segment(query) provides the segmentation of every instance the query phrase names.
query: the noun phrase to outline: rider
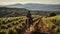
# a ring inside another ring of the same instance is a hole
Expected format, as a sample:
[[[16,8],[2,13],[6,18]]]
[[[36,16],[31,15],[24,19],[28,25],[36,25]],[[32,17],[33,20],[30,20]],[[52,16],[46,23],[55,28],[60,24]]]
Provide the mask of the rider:
[[[31,18],[31,14],[29,10],[26,16],[28,17],[26,18]]]
[[[26,16],[27,18],[26,22],[29,27],[31,26],[29,25],[31,25],[33,20],[32,19],[30,11],[29,10]]]

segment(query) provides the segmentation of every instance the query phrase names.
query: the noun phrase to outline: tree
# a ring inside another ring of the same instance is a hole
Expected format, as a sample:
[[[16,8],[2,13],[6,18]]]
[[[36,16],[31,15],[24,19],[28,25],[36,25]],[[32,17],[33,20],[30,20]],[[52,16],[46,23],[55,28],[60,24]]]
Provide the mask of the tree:
[[[57,15],[53,12],[49,14],[49,17],[55,16]]]

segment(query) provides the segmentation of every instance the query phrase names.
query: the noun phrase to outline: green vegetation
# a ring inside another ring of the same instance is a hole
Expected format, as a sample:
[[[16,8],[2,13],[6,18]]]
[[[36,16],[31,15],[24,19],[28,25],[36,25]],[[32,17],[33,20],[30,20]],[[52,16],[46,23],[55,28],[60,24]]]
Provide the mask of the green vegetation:
[[[19,8],[6,8],[5,6],[3,9],[2,7],[0,8],[0,34],[20,34],[24,30],[24,28],[26,26],[26,22],[25,22],[27,18],[26,17],[25,15],[26,15],[27,12],[30,11],[32,15],[33,21],[36,20],[37,18],[40,18],[41,15],[42,19],[41,18],[40,25],[38,27],[41,27],[39,28],[40,29],[40,32],[46,33],[46,32],[49,32],[50,34],[60,34],[60,12],[57,11],[38,11],[37,9],[35,12],[34,10],[28,10],[28,9],[21,8],[20,10]],[[49,17],[48,16],[49,16]],[[36,27],[37,27],[37,26]]]
[[[55,16],[57,15],[53,12],[49,14],[49,17]]]
[[[51,34],[51,32],[55,34],[59,34],[60,32],[60,15],[52,17],[42,18],[44,24],[43,28],[45,25],[45,32],[46,30],[47,28],[50,33]]]
[[[0,17],[12,17],[21,16],[25,16],[29,10],[33,16],[34,15],[46,16],[50,13],[54,13],[53,12],[57,14],[55,15],[60,15],[60,12],[58,11],[41,11],[35,10],[37,11],[31,10],[30,10],[22,8],[7,8],[3,7],[5,8],[1,7],[0,10]]]
[[[20,16],[18,17],[10,17],[6,18],[6,17],[4,18],[0,18],[0,33],[3,34],[13,34],[22,32],[24,27],[26,24],[25,20],[26,22],[26,17],[24,16]],[[33,16],[33,20],[36,20],[38,17],[37,16]]]

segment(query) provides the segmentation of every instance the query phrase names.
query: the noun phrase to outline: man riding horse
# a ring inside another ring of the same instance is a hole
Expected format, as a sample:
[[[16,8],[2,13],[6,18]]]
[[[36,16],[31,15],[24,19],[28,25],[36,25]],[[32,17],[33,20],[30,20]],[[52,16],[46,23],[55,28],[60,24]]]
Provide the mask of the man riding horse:
[[[33,19],[32,19],[30,11],[29,10],[26,16],[27,17],[26,22],[26,23],[29,28],[32,23],[33,25]]]

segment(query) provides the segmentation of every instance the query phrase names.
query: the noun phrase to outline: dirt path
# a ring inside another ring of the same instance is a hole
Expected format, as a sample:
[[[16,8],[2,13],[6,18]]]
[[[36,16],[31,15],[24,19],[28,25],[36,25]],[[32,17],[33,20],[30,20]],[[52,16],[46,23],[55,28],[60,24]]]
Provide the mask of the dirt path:
[[[34,21],[33,25],[30,25],[30,28],[28,28],[21,34],[29,34],[33,31],[35,30],[35,26],[39,23],[40,19],[39,17],[38,19]]]
[[[24,32],[22,32],[22,34],[31,34],[32,32],[35,32],[33,34],[51,34],[50,31],[48,30],[48,25],[44,23],[44,24],[42,18],[39,18],[33,22],[33,25],[30,25],[30,28],[27,28]],[[37,31],[36,30],[37,30]],[[37,33],[36,33],[37,32]]]

